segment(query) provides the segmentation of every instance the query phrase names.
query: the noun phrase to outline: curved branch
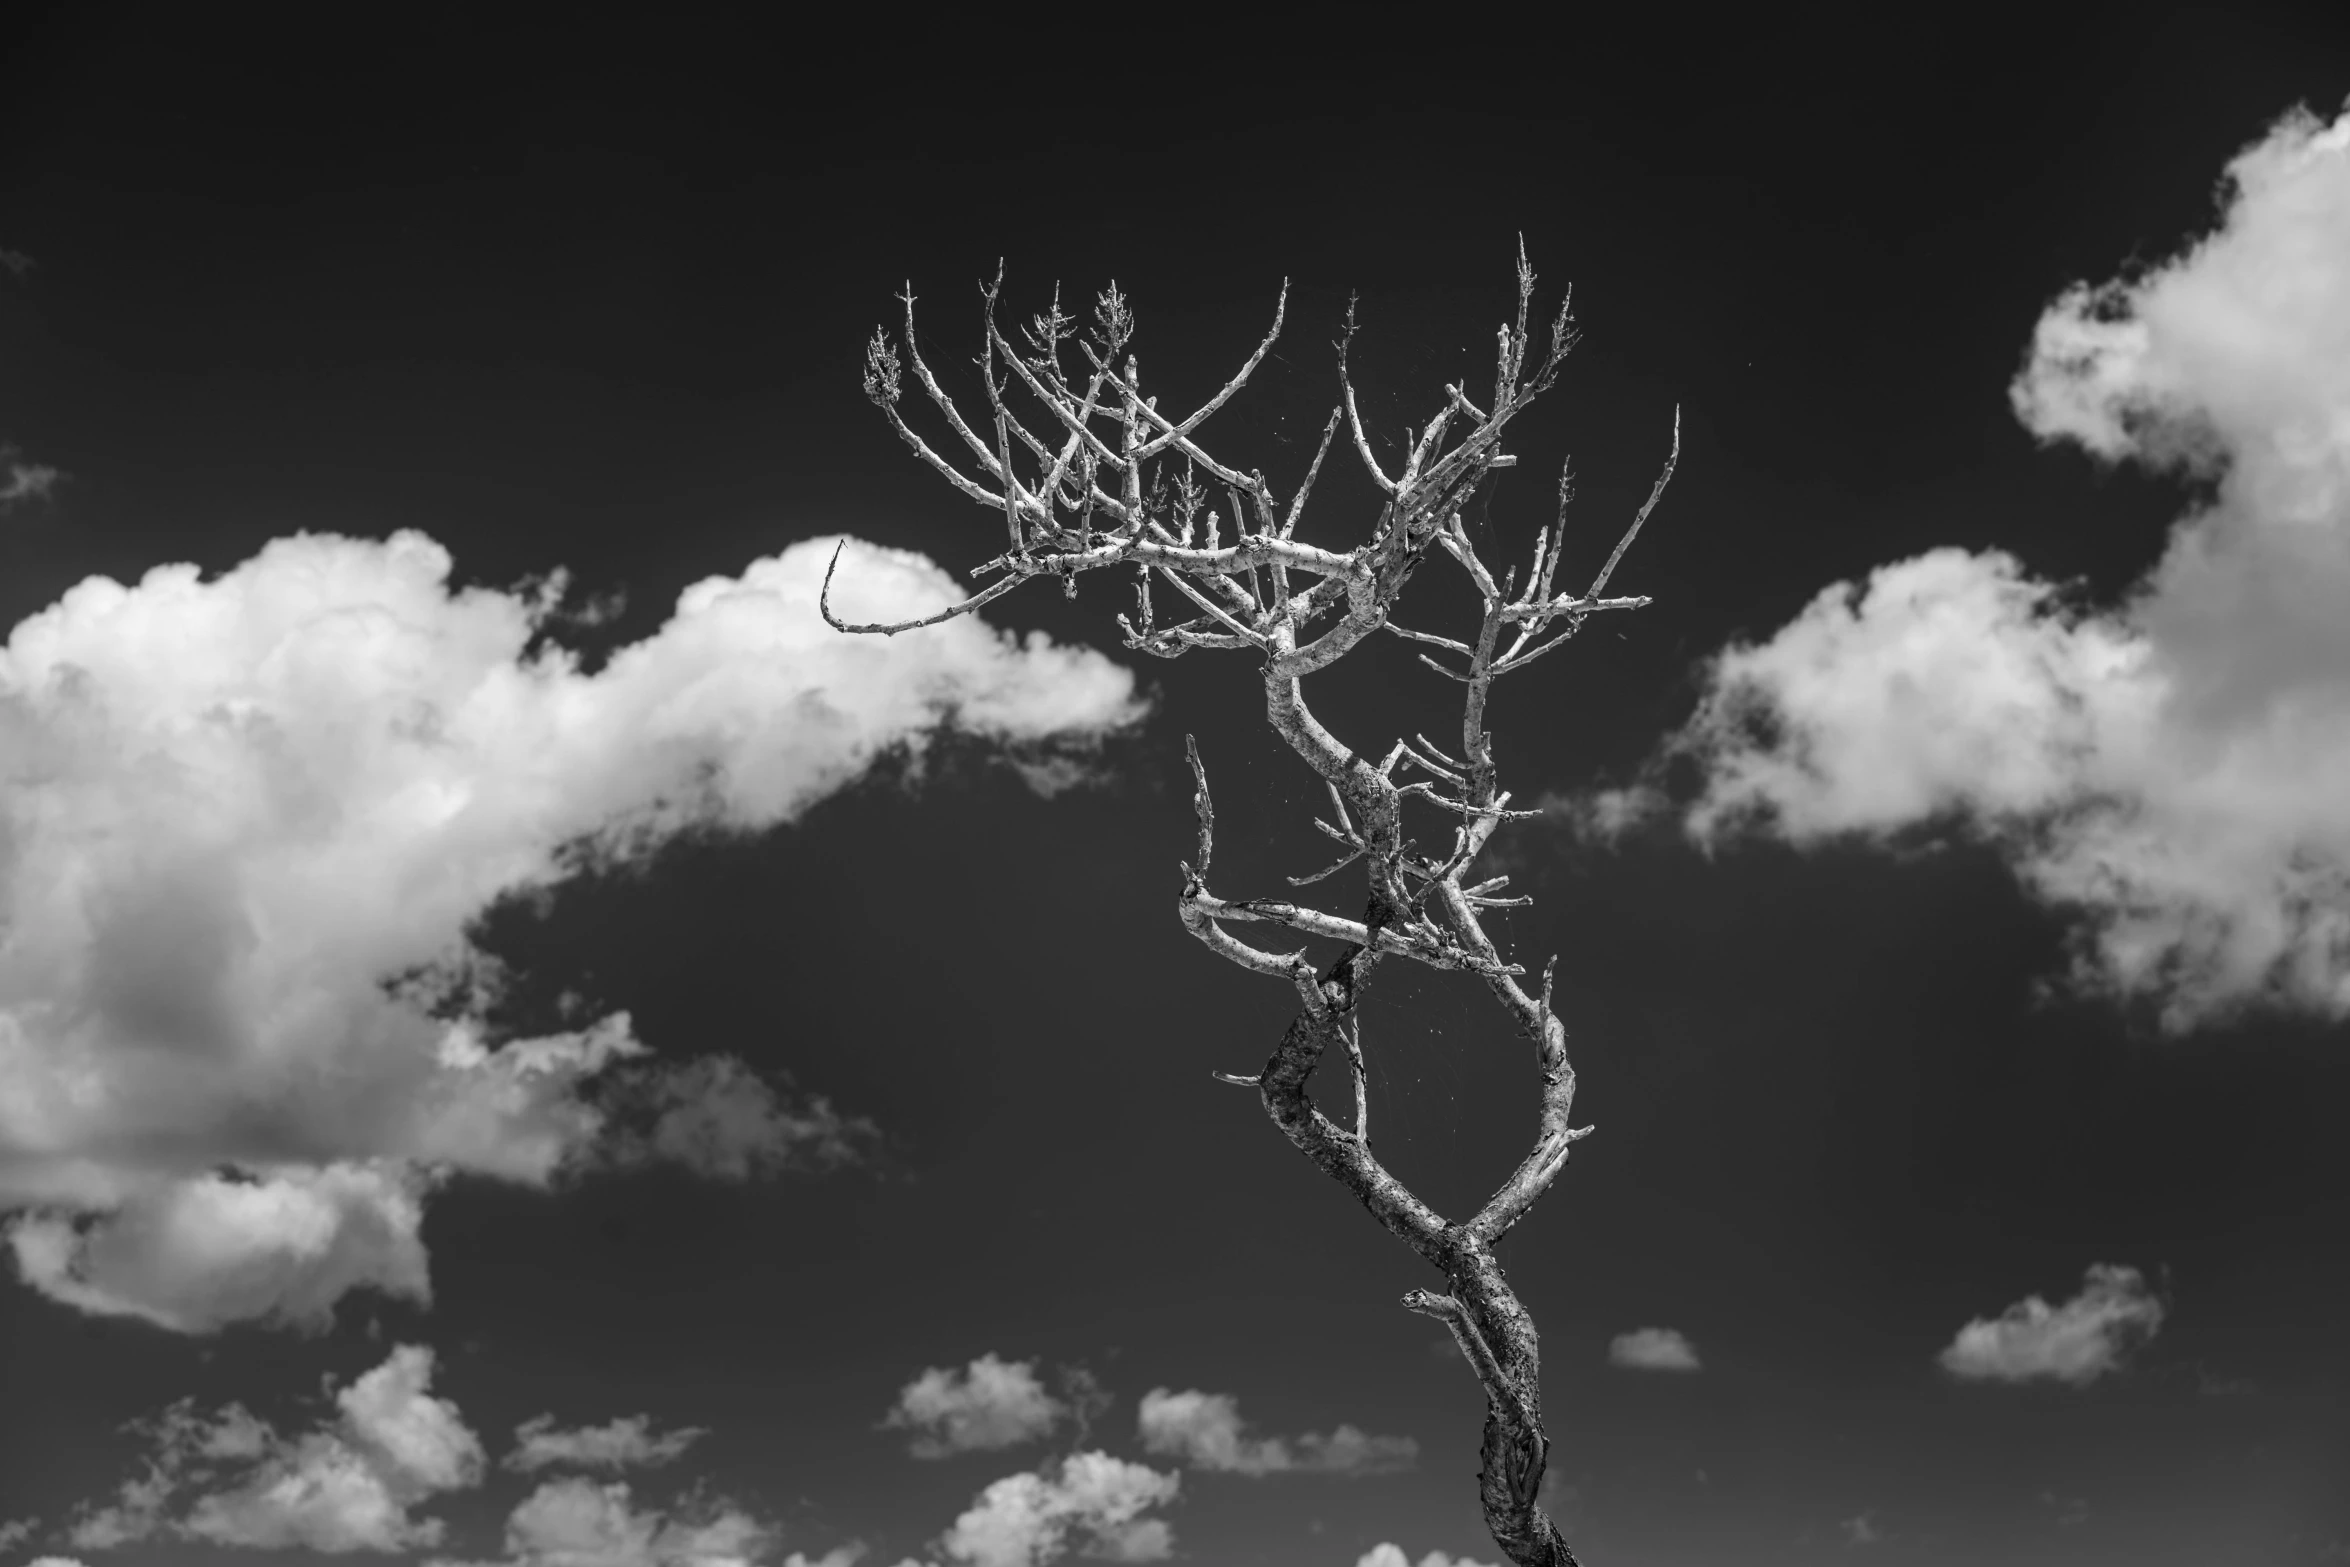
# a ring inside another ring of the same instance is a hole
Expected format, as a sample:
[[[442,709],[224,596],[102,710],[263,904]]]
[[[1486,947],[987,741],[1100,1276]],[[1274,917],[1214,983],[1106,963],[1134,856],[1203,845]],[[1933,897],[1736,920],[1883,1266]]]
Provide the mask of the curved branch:
[[[846,623],[837,618],[829,608],[829,588],[846,539],[837,544],[820,591],[820,613],[828,625],[843,633],[892,635],[937,624],[975,611],[1019,586],[1027,579],[1025,575],[1011,575],[979,593],[931,616],[895,623]]]
[[[1279,292],[1274,322],[1254,352],[1230,381],[1196,412],[1137,449],[1134,456],[1144,458],[1155,455],[1172,443],[1183,439],[1220,408],[1243,387],[1279,337],[1285,317],[1288,279],[1284,278]]]
[[[1350,297],[1342,335],[1336,344],[1343,396],[1343,404],[1360,459],[1374,482],[1385,493],[1394,495],[1399,487],[1381,468],[1372,452],[1360,419],[1348,364],[1348,350],[1357,329],[1355,318],[1356,300]]]
[[[1343,1025],[1335,1011],[1318,1018],[1309,1012],[1294,1018],[1259,1078],[1259,1094],[1271,1118],[1302,1153],[1355,1196],[1376,1220],[1433,1265],[1443,1269],[1455,1250],[1454,1232],[1442,1219],[1380,1164],[1363,1142],[1335,1124],[1312,1103],[1305,1084],[1328,1047],[1344,1044]]]

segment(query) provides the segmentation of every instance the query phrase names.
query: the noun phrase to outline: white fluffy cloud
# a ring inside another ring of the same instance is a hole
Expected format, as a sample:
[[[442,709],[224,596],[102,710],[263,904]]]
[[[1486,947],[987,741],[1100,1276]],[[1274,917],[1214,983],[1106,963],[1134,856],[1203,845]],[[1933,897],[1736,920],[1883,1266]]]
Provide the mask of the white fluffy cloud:
[[[2097,1263],[2088,1269],[2081,1292],[2054,1307],[2035,1294],[2007,1308],[1998,1318],[1970,1320],[1938,1357],[1945,1371],[1961,1379],[2005,1381],[2054,1380],[2078,1386],[2118,1369],[2126,1352],[2157,1332],[2165,1313],[2162,1303],[2150,1293],[2137,1269]]]
[[[81,1225],[61,1213],[38,1213],[19,1219],[7,1232],[22,1277],[46,1295],[94,1314],[138,1316],[181,1331],[202,1332],[242,1318],[273,1315],[297,1321],[316,1321],[347,1290],[361,1285],[422,1300],[428,1293],[426,1260],[418,1234],[420,1182],[414,1173],[386,1163],[281,1168],[264,1175],[201,1174],[157,1185],[144,1201],[127,1202],[107,1224]]]
[[[1680,748],[1704,761],[1708,782],[1688,821],[1702,839],[1747,826],[1808,844],[1835,835],[1881,837],[1936,818],[1966,822],[2003,845],[2034,892],[2087,915],[2083,979],[2161,1002],[2175,1027],[2254,1002],[2350,1016],[2350,700],[2350,231],[2350,114],[2330,126],[2296,113],[2230,163],[2225,212],[2215,232],[2142,276],[2068,291],[2044,314],[2012,396],[2020,418],[2044,439],[2209,480],[2209,498],[2176,523],[2161,560],[2119,606],[2084,609],[2005,554],[1940,550],[1829,588],[1772,639],[1722,653]],[[1602,827],[1627,803],[1620,795],[1584,813]]]
[[[993,1482],[939,1539],[939,1548],[950,1558],[969,1567],[1042,1567],[1074,1547],[1099,1559],[1131,1562],[1163,1560],[1172,1554],[1173,1532],[1167,1521],[1144,1514],[1177,1498],[1181,1477],[1094,1451],[1083,1451],[1062,1460],[1058,1472],[1021,1473]]]
[[[1408,1437],[1375,1436],[1343,1423],[1327,1436],[1309,1433],[1295,1439],[1250,1437],[1232,1395],[1155,1388],[1144,1396],[1139,1409],[1139,1435],[1147,1452],[1178,1459],[1196,1469],[1257,1477],[1282,1472],[1318,1472],[1362,1476],[1408,1469],[1417,1461],[1417,1441]]]
[[[1410,1559],[1402,1548],[1390,1542],[1381,1542],[1358,1558],[1356,1567],[1412,1567]],[[1441,1551],[1432,1550],[1421,1558],[1418,1567],[1485,1567],[1468,1556],[1452,1557]]]
[[[236,1405],[204,1418],[183,1400],[145,1428],[154,1445],[145,1472],[126,1483],[106,1506],[84,1509],[68,1531],[75,1547],[100,1551],[160,1535],[255,1548],[303,1547],[316,1552],[401,1551],[437,1545],[443,1525],[411,1511],[433,1495],[477,1485],[484,1469],[482,1446],[452,1403],[430,1394],[433,1354],[422,1346],[403,1346],[337,1394],[337,1418],[293,1439]]]
[[[707,1431],[690,1426],[656,1434],[647,1415],[617,1418],[601,1426],[558,1428],[552,1416],[543,1414],[522,1423],[515,1431],[516,1446],[502,1461],[503,1467],[523,1473],[556,1466],[615,1469],[632,1466],[657,1467],[674,1461]]]
[[[1609,1359],[1613,1364],[1634,1369],[1676,1372],[1696,1372],[1701,1364],[1693,1344],[1680,1332],[1671,1328],[1643,1327],[1615,1336],[1609,1344]]]
[[[560,880],[568,843],[632,853],[689,824],[751,829],[785,821],[942,724],[1010,743],[1085,740],[1138,715],[1131,675],[1093,652],[1012,638],[970,618],[893,638],[837,636],[815,613],[830,541],[810,542],[685,590],[669,623],[589,674],[561,647],[536,646],[559,595],[450,587],[451,557],[421,534],[381,542],[299,535],[208,581],[193,566],[162,566],[131,587],[93,577],[14,628],[0,654],[0,1203],[23,1277],[60,1301],[195,1332],[249,1317],[316,1321],[353,1287],[427,1296],[419,1217],[433,1183],[453,1172],[542,1184],[588,1155],[604,1123],[580,1088],[643,1049],[620,1014],[543,1038],[492,1044],[478,1023],[432,1012],[404,977],[429,972],[458,1000],[493,996],[498,976],[466,943],[467,923],[498,898]],[[650,1129],[620,1152],[675,1157],[720,1175],[842,1155],[867,1128],[824,1107],[794,1109],[738,1068],[640,1066]],[[850,545],[835,594],[847,615],[920,616],[959,596],[956,582],[920,556]]]
[[[723,1503],[669,1512],[633,1506],[629,1485],[568,1478],[545,1482],[515,1508],[506,1525],[506,1558],[496,1563],[434,1562],[430,1567],[751,1567],[771,1552],[775,1531],[743,1511]]]
[[[943,1458],[956,1453],[1010,1447],[1045,1436],[1070,1410],[1048,1393],[1036,1375],[1033,1361],[1007,1362],[988,1352],[971,1362],[966,1371],[930,1367],[903,1388],[883,1426],[914,1431],[909,1451],[918,1458]]]

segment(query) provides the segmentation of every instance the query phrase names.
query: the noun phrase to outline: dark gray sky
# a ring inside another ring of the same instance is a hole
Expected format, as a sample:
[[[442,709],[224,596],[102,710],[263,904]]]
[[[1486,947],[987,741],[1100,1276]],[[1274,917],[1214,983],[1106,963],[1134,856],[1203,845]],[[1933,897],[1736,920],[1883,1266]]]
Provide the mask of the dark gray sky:
[[[1476,1384],[1396,1297],[1430,1280],[1213,1070],[1255,1071],[1294,1003],[1186,941],[1173,909],[1191,833],[1181,736],[1196,732],[1219,790],[1218,882],[1250,892],[1321,864],[1309,778],[1264,729],[1247,661],[1208,654],[1134,670],[1143,715],[1083,755],[1088,783],[1039,793],[1038,745],[1116,717],[1112,671],[979,641],[848,664],[806,626],[804,541],[845,533],[967,573],[1001,532],[899,448],[857,389],[861,343],[910,278],[934,360],[965,379],[981,278],[1002,258],[1020,312],[1117,281],[1137,303],[1145,363],[1175,403],[1212,391],[1292,284],[1282,343],[1216,428],[1236,459],[1294,485],[1337,385],[1328,344],[1354,291],[1364,417],[1389,442],[1490,354],[1517,235],[1587,333],[1490,511],[1497,549],[1523,553],[1568,451],[1581,478],[1568,571],[1591,569],[1647,489],[1680,406],[1681,470],[1616,583],[1657,599],[1506,685],[1493,726],[1518,797],[1559,803],[1499,851],[1533,906],[1503,926],[1521,962],[1555,953],[1591,1139],[1503,1258],[1543,1330],[1554,1505],[1590,1563],[2311,1563],[2348,1560],[2349,992],[2350,653],[2323,628],[2350,579],[2350,156],[2322,128],[2350,92],[2350,33],[2318,13],[2229,7],[1860,31],[1674,28],[1425,54],[1265,36],[1240,57],[1106,50],[1038,60],[973,35],[789,40],[699,25],[227,24],[121,10],[15,23],[0,80],[0,293],[0,605],[0,1195],[15,1253],[0,1305],[0,1561],[198,1565],[395,1546],[388,1559],[592,1563],[958,1559],[946,1530],[1010,1475],[1064,1496],[1078,1451],[1176,1475],[1175,1557],[1236,1565],[1498,1557],[1475,1516]],[[1524,1150],[1533,1088],[1508,1023],[1471,985],[1385,968],[1365,1016],[1383,1157],[1442,1212],[1471,1208]],[[424,723],[400,690],[482,656],[440,585],[374,545],[409,529],[486,595],[566,567],[585,727],[541,743],[526,703],[453,749],[474,813],[403,860],[436,785],[359,731]],[[478,1040],[563,1039],[573,1064],[440,1120],[423,1011],[374,990],[465,933],[482,956]],[[1320,681],[1332,727],[1366,749],[1448,721],[1449,689],[1392,642]],[[644,1470],[498,1466],[539,1413],[568,1429],[637,1414],[707,1434]],[[988,618],[1127,665],[1108,581],[1003,599]],[[989,1355],[1014,1364],[986,1427],[881,1426],[904,1388]],[[1136,1420],[1152,1389],[1223,1394],[1272,1450],[1148,1447]],[[279,620],[401,576],[423,643],[353,617],[269,662]],[[927,694],[993,678],[1035,699],[1001,739],[929,731]],[[561,843],[704,784],[725,800],[583,870]],[[334,1465],[405,1513],[343,1536],[286,1486]],[[2114,384],[2051,378],[2028,429],[2008,391],[2045,320]],[[1712,722],[1730,645],[1778,715],[1764,739]],[[1352,471],[1326,485],[1307,536],[1344,548],[1374,512]],[[737,621],[671,616],[710,577],[775,586]],[[1610,1343],[1642,1327],[1680,1335],[1695,1371],[1613,1364]],[[1613,839],[1577,829],[1578,800],[1631,787],[1650,814]],[[1776,810],[1701,844],[1680,825],[1708,800]],[[1087,1426],[1051,1410],[1078,1366],[1115,1400]],[[2124,306],[2049,312],[2071,283],[2142,279]],[[643,1056],[598,1066],[587,1024],[622,1012]],[[1821,590],[1925,557],[1838,621]],[[1357,1463],[1300,1439],[1346,1424],[1379,1439]],[[174,1453],[145,1515],[119,1490]],[[659,1130],[714,1105],[699,1144]],[[1465,602],[1431,579],[1422,624]],[[277,1430],[238,1444],[232,1402]]]

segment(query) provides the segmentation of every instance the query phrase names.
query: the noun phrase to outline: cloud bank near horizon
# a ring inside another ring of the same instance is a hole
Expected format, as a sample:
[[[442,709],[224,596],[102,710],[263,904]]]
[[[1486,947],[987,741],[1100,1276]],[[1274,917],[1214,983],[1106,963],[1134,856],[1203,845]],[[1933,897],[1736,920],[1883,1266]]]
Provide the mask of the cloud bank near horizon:
[[[2296,111],[2228,164],[2219,225],[2172,260],[2131,277],[2070,288],[2044,312],[2010,396],[2020,420],[2044,442],[2191,478],[2204,497],[2173,526],[2162,558],[2118,605],[2088,608],[2005,552],[1940,549],[1829,587],[1769,639],[1731,645],[1710,664],[1697,712],[1667,750],[1699,762],[1704,786],[1682,815],[1689,834],[1708,845],[1755,833],[1807,846],[1842,837],[1881,841],[1928,823],[1955,822],[1999,845],[2033,894],[2086,916],[2077,979],[2093,990],[2154,1000],[2177,1029],[2259,1003],[2332,1018],[2350,1016],[2350,743],[2350,398],[2350,112],[2330,124]],[[1609,832],[1664,806],[1646,784],[1573,806],[1585,826]]]
[[[590,672],[542,635],[560,592],[455,588],[449,552],[412,531],[381,541],[299,534],[208,580],[190,565],[158,567],[133,586],[93,577],[15,627],[0,650],[0,1212],[20,1276],[67,1305],[197,1333],[245,1319],[318,1323],[354,1288],[429,1299],[421,1214],[435,1185],[465,1175],[541,1186],[610,1155],[615,1164],[668,1158],[720,1177],[851,1156],[870,1125],[781,1101],[736,1062],[653,1063],[623,1013],[587,1017],[547,1037],[497,1042],[482,1021],[500,975],[467,940],[468,924],[500,898],[558,884],[581,843],[608,857],[641,853],[684,828],[755,830],[791,821],[891,752],[949,728],[1010,745],[1085,744],[1140,717],[1132,674],[1094,651],[1010,636],[969,617],[893,638],[836,635],[815,610],[833,539],[807,541],[684,591],[668,623]],[[924,557],[849,541],[835,592],[844,615],[893,620],[936,612],[964,590]],[[613,1126],[588,1089],[625,1075],[646,1128]]]

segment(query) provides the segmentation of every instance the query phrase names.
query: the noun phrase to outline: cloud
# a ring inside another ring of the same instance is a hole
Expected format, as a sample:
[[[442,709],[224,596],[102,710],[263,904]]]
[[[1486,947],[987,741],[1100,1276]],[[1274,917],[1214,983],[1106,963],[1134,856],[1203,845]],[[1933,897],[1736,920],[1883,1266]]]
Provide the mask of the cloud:
[[[2119,1368],[2126,1351],[2154,1335],[2166,1314],[2163,1304],[2148,1291],[2137,1269],[2097,1263],[2089,1268],[2081,1292],[2053,1308],[2037,1294],[2008,1307],[1998,1318],[1970,1320],[1938,1357],[1943,1369],[1959,1379],[2016,1382],[2048,1378],[2079,1387]]]
[[[1064,1555],[1074,1545],[1085,1554],[1106,1560],[1131,1562],[1163,1560],[1172,1554],[1173,1532],[1167,1521],[1143,1514],[1172,1502],[1179,1493],[1180,1476],[1086,1450],[1062,1460],[1058,1473],[1021,1473],[993,1482],[939,1539],[938,1546],[950,1559],[974,1567],[1039,1567]]]
[[[111,1504],[83,1509],[68,1533],[76,1548],[103,1551],[163,1534],[220,1545],[271,1549],[299,1547],[330,1554],[362,1550],[389,1552],[431,1547],[441,1540],[442,1522],[412,1512],[424,1499],[479,1484],[484,1467],[482,1446],[453,1403],[430,1395],[433,1353],[422,1346],[403,1346],[336,1395],[337,1417],[294,1439],[285,1436],[238,1405],[204,1418],[185,1399],[138,1429],[154,1444],[144,1473],[123,1484]]]
[[[0,1551],[10,1550],[32,1538],[39,1528],[39,1520],[36,1516],[21,1519],[0,1520]]]
[[[1872,1511],[1865,1510],[1855,1516],[1840,1521],[1839,1525],[1848,1544],[1859,1546],[1880,1543],[1885,1537],[1874,1523]]]
[[[558,1465],[588,1468],[657,1467],[674,1461],[707,1432],[704,1428],[686,1427],[655,1435],[648,1415],[617,1418],[603,1425],[564,1429],[555,1427],[553,1415],[543,1414],[522,1423],[515,1429],[516,1447],[501,1461],[504,1468],[523,1473]]]
[[[1412,1567],[1410,1560],[1401,1547],[1389,1542],[1381,1542],[1358,1558],[1356,1567]],[[1441,1551],[1432,1550],[1420,1559],[1418,1567],[1486,1567],[1467,1556],[1452,1557]]]
[[[0,269],[4,269],[13,276],[20,278],[37,264],[34,258],[29,254],[6,247],[0,247]]]
[[[880,1143],[879,1129],[867,1118],[841,1116],[822,1095],[795,1109],[743,1061],[729,1056],[710,1056],[679,1063],[635,1064],[618,1069],[618,1082],[598,1099],[598,1108],[614,1119],[602,1145],[603,1157],[614,1164],[676,1163],[707,1177],[742,1182],[754,1175],[787,1168],[832,1168],[861,1161]]]
[[[1941,549],[1830,587],[1767,641],[1731,646],[1713,662],[1698,710],[1672,748],[1701,762],[1706,781],[1686,824],[1703,842],[1750,830],[1808,845],[1840,836],[1879,840],[1939,819],[2000,845],[2034,894],[2085,915],[2078,979],[2090,988],[2154,999],[2177,1028],[2255,1004],[2350,1017],[2350,752],[2350,395],[2350,114],[2330,126],[2297,112],[2230,163],[2219,227],[2171,261],[2131,278],[2070,289],[2043,314],[2011,396],[2019,418],[2045,441],[2195,478],[2203,498],[2174,524],[2161,559],[2117,605],[2090,607],[2004,553]],[[1582,810],[1586,825],[1603,827],[1656,798],[1636,788]]]
[[[61,470],[48,465],[22,461],[19,448],[0,442],[0,516],[22,503],[46,499],[65,476]],[[4,262],[9,253],[0,250],[0,262]]]
[[[271,1316],[303,1324],[323,1321],[340,1294],[360,1286],[420,1300],[429,1296],[420,1224],[420,1183],[410,1171],[377,1163],[288,1169],[266,1175],[200,1175],[161,1185],[143,1201],[128,1202],[107,1223],[81,1224],[61,1215],[37,1214],[20,1219],[7,1231],[21,1277],[45,1295],[93,1314],[139,1317],[182,1332],[205,1332],[246,1317]]]
[[[567,1478],[543,1483],[514,1509],[505,1527],[505,1558],[499,1563],[434,1562],[429,1567],[748,1567],[771,1551],[775,1531],[736,1507],[720,1502],[668,1512],[634,1507],[627,1483]],[[844,1564],[856,1560],[853,1548],[846,1557],[835,1551]]]
[[[1234,1396],[1190,1390],[1179,1393],[1157,1387],[1145,1395],[1139,1409],[1139,1434],[1147,1452],[1179,1459],[1196,1469],[1258,1477],[1279,1472],[1321,1472],[1360,1476],[1394,1472],[1412,1467],[1417,1459],[1417,1442],[1409,1437],[1373,1436],[1344,1423],[1327,1436],[1310,1433],[1294,1439],[1248,1437]]]
[[[1034,1372],[1034,1361],[1006,1362],[989,1352],[972,1361],[964,1373],[948,1368],[929,1368],[902,1389],[897,1403],[882,1422],[885,1428],[915,1431],[909,1450],[917,1458],[943,1458],[960,1452],[1008,1448],[1047,1435],[1070,1410],[1046,1391]]]
[[[92,577],[14,628],[0,652],[0,1202],[20,1274],[56,1300],[194,1333],[238,1319],[320,1322],[349,1289],[429,1298],[420,1214],[436,1185],[461,1174],[537,1185],[596,1162],[609,1123],[617,1158],[669,1157],[721,1176],[853,1157],[871,1129],[823,1104],[792,1104],[736,1062],[636,1067],[609,1117],[590,1090],[645,1049],[620,1012],[534,1039],[497,1041],[484,1021],[501,976],[467,941],[467,925],[499,898],[548,889],[587,857],[639,854],[686,827],[753,830],[784,822],[944,725],[1008,744],[1084,742],[1139,716],[1131,674],[1091,651],[1014,638],[969,618],[892,638],[835,635],[815,614],[831,541],[813,541],[686,589],[668,623],[592,672],[543,637],[560,592],[452,588],[450,555],[418,533],[384,541],[296,535],[209,581],[192,566],[162,566],[131,587]],[[845,614],[890,619],[939,609],[962,589],[922,557],[851,543],[835,593]]]
[[[1633,1369],[1674,1372],[1697,1372],[1701,1364],[1695,1348],[1683,1334],[1671,1328],[1643,1327],[1615,1336],[1609,1344],[1609,1359],[1612,1364]]]
[[[2089,1520],[2092,1510],[2087,1498],[2066,1498],[2051,1490],[2044,1490],[2040,1495],[2041,1503],[2055,1512],[2054,1522],[2061,1528],[2077,1527]]]
[[[851,1542],[837,1547],[820,1557],[811,1558],[795,1550],[785,1558],[782,1567],[853,1567],[866,1553],[866,1546],[857,1542]]]

